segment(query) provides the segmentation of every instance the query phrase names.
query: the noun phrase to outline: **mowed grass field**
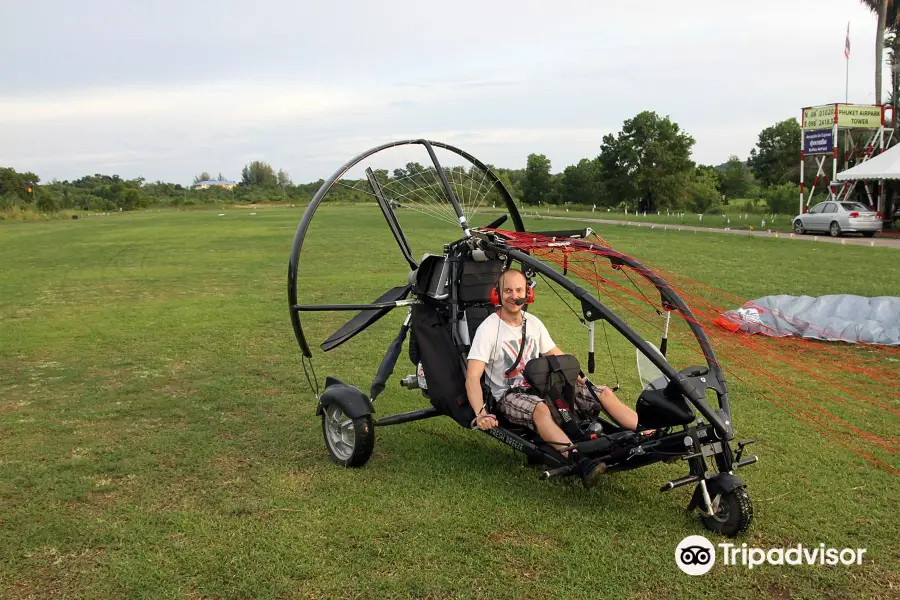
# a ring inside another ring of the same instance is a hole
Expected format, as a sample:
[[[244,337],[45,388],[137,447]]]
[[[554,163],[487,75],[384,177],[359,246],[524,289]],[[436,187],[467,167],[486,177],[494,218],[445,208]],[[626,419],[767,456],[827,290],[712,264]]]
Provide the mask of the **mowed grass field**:
[[[709,533],[685,511],[691,488],[660,494],[659,485],[687,473],[685,465],[658,465],[611,476],[589,491],[574,479],[541,482],[520,454],[443,418],[376,430],[375,454],[363,469],[341,469],[329,462],[288,316],[286,288],[288,258],[301,207],[186,212],[162,211],[54,222],[0,224],[0,572],[1,598],[407,598],[671,598],[704,597],[897,598],[900,591],[897,509],[900,481],[821,437],[740,384],[730,389],[737,436],[761,440],[750,448],[762,461],[742,472],[756,509],[753,527],[736,542],[764,548],[794,546],[867,548],[863,566],[761,566],[752,570],[718,564],[706,576],[688,577],[674,563],[675,546],[687,535]],[[750,299],[774,293],[900,295],[900,251],[887,249],[597,226],[597,232],[621,251]],[[376,208],[325,206],[317,215],[305,248],[300,297],[306,301],[366,301],[404,280],[403,264]],[[403,317],[398,310],[347,344],[314,360],[320,384],[329,373],[366,390]],[[547,322],[560,346],[584,357],[584,335],[566,310],[543,289],[532,310]],[[424,398],[396,383],[413,369],[402,357],[386,390],[376,401],[377,416],[424,407]],[[415,251],[439,251],[450,229],[422,215],[403,215]],[[610,337],[624,399],[631,404],[637,392],[633,349]],[[311,315],[306,324],[313,348],[351,314]],[[598,344],[598,379],[612,380],[608,358]],[[539,230],[549,222],[527,221]]]
[[[629,222],[643,224],[659,224],[667,226],[685,226],[743,230],[767,231],[787,233],[792,231],[794,217],[798,215],[799,207],[790,213],[772,214],[761,214],[758,208],[752,212],[743,208],[743,205],[725,207],[719,212],[700,215],[692,212],[680,213],[668,213],[664,210],[660,213],[635,213],[631,211],[627,214],[623,212],[598,207],[595,211],[589,208],[575,207],[555,206],[544,205],[538,208],[528,206],[522,211],[539,220],[545,217],[591,218]],[[889,222],[884,224],[883,232],[876,235],[894,235],[896,231]],[[861,234],[852,234],[853,237],[861,237]],[[500,213],[499,207],[493,211]]]
[[[721,212],[700,215],[692,212],[668,213],[664,210],[660,213],[635,213],[630,210],[627,214],[620,210],[609,210],[599,207],[595,210],[578,207],[550,206],[545,205],[538,208],[528,206],[522,211],[532,217],[560,217],[591,218],[639,223],[649,223],[673,226],[683,225],[688,226],[749,230],[751,226],[756,230],[788,232],[792,231],[792,221],[796,214],[761,214],[757,212],[742,211],[738,208],[727,207]],[[501,212],[497,207],[496,212]]]

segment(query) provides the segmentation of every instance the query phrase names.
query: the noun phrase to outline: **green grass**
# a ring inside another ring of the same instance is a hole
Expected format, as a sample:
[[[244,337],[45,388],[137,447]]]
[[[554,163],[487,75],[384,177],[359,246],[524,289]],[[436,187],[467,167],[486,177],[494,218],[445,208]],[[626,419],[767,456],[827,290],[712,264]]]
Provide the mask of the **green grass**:
[[[742,211],[740,207],[725,206],[720,212],[700,215],[689,211],[652,213],[634,213],[630,211],[626,214],[615,209],[597,208],[594,212],[589,208],[570,208],[567,213],[566,207],[545,205],[538,208],[529,206],[521,209],[528,216],[579,217],[643,223],[652,223],[675,226],[681,225],[690,226],[747,230],[752,226],[754,230],[791,232],[792,220],[796,213],[786,214],[761,214],[750,210]]]
[[[890,597],[900,586],[896,539],[898,480],[836,447],[739,384],[731,388],[737,434],[762,440],[754,449],[762,463],[743,472],[756,508],[748,545],[866,547],[866,563],[858,567],[759,567],[751,571],[717,565],[707,576],[689,578],[673,564],[675,545],[687,535],[705,533],[694,516],[684,514],[689,488],[660,495],[659,484],[685,473],[683,465],[658,465],[609,477],[596,489],[586,490],[575,480],[540,482],[521,456],[478,433],[465,431],[444,418],[377,430],[375,455],[362,470],[344,470],[329,464],[288,317],[286,290],[287,259],[302,208],[269,207],[189,212],[158,211],[52,222],[0,224],[0,433],[0,597],[125,598],[481,597],[485,598]],[[598,233],[624,252],[750,299],[774,293],[897,294],[897,250],[598,226]],[[301,297],[361,302],[402,281],[406,273],[377,209],[327,206],[316,218],[304,251]],[[344,346],[315,358],[318,375],[332,374],[366,389],[402,315],[396,313]],[[581,351],[584,335],[546,293],[534,305],[561,347]],[[421,396],[401,389],[394,378],[377,402],[378,416],[423,407]],[[404,224],[416,250],[439,250],[448,230],[422,218]],[[308,319],[308,334],[316,343],[340,324],[347,314],[322,314]],[[614,341],[624,392],[634,392],[633,354]],[[411,372],[406,361],[399,364],[394,376]]]

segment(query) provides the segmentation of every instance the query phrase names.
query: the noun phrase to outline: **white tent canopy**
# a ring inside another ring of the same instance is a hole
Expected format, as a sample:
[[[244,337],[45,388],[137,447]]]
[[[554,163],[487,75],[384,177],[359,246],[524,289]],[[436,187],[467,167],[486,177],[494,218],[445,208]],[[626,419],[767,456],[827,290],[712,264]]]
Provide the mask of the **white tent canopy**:
[[[896,145],[882,153],[836,175],[835,181],[873,180],[886,179],[900,180],[900,145]]]

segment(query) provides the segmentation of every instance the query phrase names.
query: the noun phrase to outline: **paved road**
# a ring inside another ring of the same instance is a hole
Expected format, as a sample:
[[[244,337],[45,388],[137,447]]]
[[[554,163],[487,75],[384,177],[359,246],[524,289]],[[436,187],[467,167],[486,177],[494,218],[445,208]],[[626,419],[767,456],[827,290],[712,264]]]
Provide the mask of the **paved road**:
[[[688,231],[698,231],[771,238],[792,238],[804,241],[893,248],[900,249],[900,238],[892,237],[885,237],[867,238],[859,236],[848,236],[837,238],[833,238],[827,235],[800,235],[762,231],[755,231],[692,226],[651,223],[640,221],[601,219],[589,218],[540,215],[540,219],[555,219],[593,223],[620,225]]]

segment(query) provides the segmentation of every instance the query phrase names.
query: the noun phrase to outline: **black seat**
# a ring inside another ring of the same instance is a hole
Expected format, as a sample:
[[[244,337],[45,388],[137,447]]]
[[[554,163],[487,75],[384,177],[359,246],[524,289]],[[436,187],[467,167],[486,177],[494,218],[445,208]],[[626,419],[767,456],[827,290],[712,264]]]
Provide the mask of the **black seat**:
[[[469,259],[462,262],[458,295],[459,302],[465,307],[472,305],[489,305],[491,289],[495,287],[498,279],[506,263],[502,260],[495,258],[481,261]]]
[[[469,340],[473,339],[478,328],[483,322],[486,319],[494,312],[494,308],[489,306],[471,306],[464,309],[463,308],[468,329]]]
[[[476,331],[483,321],[495,310],[490,300],[491,292],[504,268],[504,261],[497,259],[492,259],[481,261],[470,259],[463,262],[461,270],[458,297],[459,304],[466,320],[469,340],[473,339]]]

